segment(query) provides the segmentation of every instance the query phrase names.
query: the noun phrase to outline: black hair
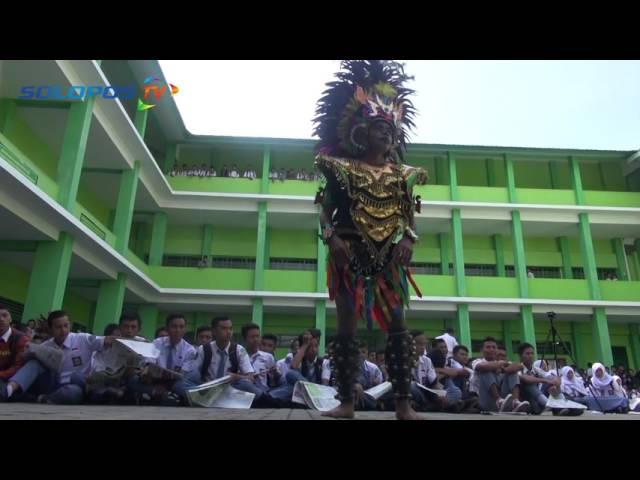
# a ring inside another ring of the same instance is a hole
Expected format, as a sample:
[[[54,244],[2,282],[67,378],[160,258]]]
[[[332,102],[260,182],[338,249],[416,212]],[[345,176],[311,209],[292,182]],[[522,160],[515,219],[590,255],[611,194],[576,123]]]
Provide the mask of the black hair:
[[[446,361],[446,356],[441,350],[435,349],[426,355],[431,359],[434,368],[444,368]]]
[[[524,351],[528,348],[530,348],[534,350],[535,351],[534,347],[530,344],[525,342],[525,343],[520,344],[518,348],[518,353],[521,357],[523,355]]]
[[[196,336],[200,334],[201,332],[206,331],[212,331],[212,327],[211,327],[207,325],[200,325],[196,330]]]
[[[431,342],[431,348],[436,348],[438,344],[443,343],[447,344],[446,343],[443,339],[437,338],[433,338]]]
[[[115,330],[119,329],[119,325],[114,323],[111,323],[106,326],[103,333],[104,336],[111,336]]]
[[[119,325],[121,326],[124,322],[131,321],[135,321],[138,323],[138,327],[140,328],[142,323],[141,320],[140,316],[136,313],[131,312],[127,312],[122,314],[119,320]]]
[[[247,339],[246,338],[249,332],[250,331],[255,329],[260,330],[260,326],[254,323],[250,323],[242,326],[241,331],[241,335],[243,339]]]
[[[159,327],[155,332],[154,338],[159,338],[159,333],[163,331],[167,332],[168,334],[166,327]]]
[[[450,327],[449,327],[445,329],[445,332],[451,335],[453,335],[455,332],[454,328]]]
[[[170,314],[166,317],[165,326],[168,327],[172,321],[176,319],[181,318],[185,321],[185,326],[186,324],[186,320],[183,314],[177,313],[172,313],[174,314]]]
[[[456,345],[453,350],[453,355],[457,354],[458,351],[463,350],[468,353],[469,353],[469,351],[467,347],[463,345],[459,344],[460,345]]]
[[[214,330],[220,322],[225,321],[229,321],[231,320],[228,316],[224,315],[222,316],[220,316],[214,317],[212,321],[211,322],[211,326]]]
[[[482,341],[482,347],[484,347],[485,343],[490,342],[496,343],[497,345],[497,342],[495,338],[490,336],[486,336]]]
[[[47,318],[47,323],[50,328],[51,328],[54,320],[68,315],[67,314],[66,312],[62,310],[55,310],[50,312]]]
[[[278,343],[278,338],[276,335],[272,334],[265,334],[262,336],[262,340],[269,340],[273,341],[276,346]]]

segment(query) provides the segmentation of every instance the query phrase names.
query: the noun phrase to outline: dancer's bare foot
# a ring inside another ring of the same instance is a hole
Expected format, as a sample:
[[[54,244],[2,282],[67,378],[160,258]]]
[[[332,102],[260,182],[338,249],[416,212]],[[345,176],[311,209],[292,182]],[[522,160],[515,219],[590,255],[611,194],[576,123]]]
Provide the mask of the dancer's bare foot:
[[[343,403],[337,407],[329,411],[323,412],[322,411],[321,416],[325,416],[335,418],[342,418],[353,419],[355,415],[354,412],[355,410],[353,401],[347,403]]]
[[[409,399],[403,400],[399,400],[399,398],[396,402],[396,418],[399,420],[423,420],[423,418],[416,413],[411,406]]]

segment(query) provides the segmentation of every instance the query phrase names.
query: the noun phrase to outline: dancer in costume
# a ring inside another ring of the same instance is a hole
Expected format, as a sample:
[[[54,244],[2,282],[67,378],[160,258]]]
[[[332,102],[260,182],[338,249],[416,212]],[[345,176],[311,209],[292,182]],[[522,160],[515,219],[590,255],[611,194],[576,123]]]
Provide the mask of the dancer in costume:
[[[327,84],[328,88],[318,103],[315,120],[315,133],[320,139],[316,147],[316,167],[323,174],[324,180],[315,200],[321,205],[320,220],[323,242],[328,245],[327,280],[330,299],[336,301],[338,334],[329,348],[341,405],[324,415],[345,418],[354,417],[353,385],[357,373],[358,343],[355,339],[358,319],[364,320],[370,330],[374,322],[388,335],[386,354],[389,376],[393,386],[397,419],[418,419],[410,403],[411,370],[415,363],[415,349],[404,320],[404,307],[409,305],[409,282],[418,296],[422,296],[411,276],[409,269],[414,243],[419,240],[415,230],[414,213],[420,211],[420,197],[413,194],[413,185],[426,184],[426,171],[403,164],[403,152],[406,146],[407,129],[413,127],[414,107],[407,97],[414,92],[403,85],[409,79],[402,65],[391,61],[343,61],[336,81]]]

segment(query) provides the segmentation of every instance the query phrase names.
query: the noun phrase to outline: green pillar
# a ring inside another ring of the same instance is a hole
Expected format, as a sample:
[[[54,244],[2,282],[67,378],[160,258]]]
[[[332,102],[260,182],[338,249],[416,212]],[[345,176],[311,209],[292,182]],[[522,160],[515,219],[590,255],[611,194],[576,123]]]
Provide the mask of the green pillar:
[[[625,257],[624,243],[622,238],[616,238],[612,240],[612,244],[614,251],[616,255],[617,267],[617,276],[619,280],[629,280],[627,273],[627,267]]]
[[[134,125],[140,136],[144,141],[146,130],[149,110],[139,111],[141,110],[136,110],[134,121]]]
[[[122,310],[123,306],[126,282],[126,273],[118,273],[117,279],[113,280],[103,280],[100,284],[96,306],[95,318],[93,331],[100,334],[109,323],[118,323]]]
[[[600,288],[597,273],[597,268],[590,227],[588,213],[579,213],[579,230],[585,278],[588,283],[592,300],[601,300]]]
[[[452,201],[459,201],[458,185],[457,178],[457,173],[456,158],[451,152],[447,152],[448,164],[450,193]]]
[[[258,325],[262,332],[263,326],[263,320],[264,316],[263,307],[263,298],[253,298],[252,303],[252,322]]]
[[[463,242],[463,238],[460,209],[453,209],[452,214],[453,251],[454,255],[454,271],[456,287],[456,292],[457,296],[466,296],[465,275],[464,257]]]
[[[164,250],[167,226],[167,214],[164,212],[156,212],[153,217],[152,233],[149,257],[149,266],[161,266],[163,263]]]
[[[495,187],[496,185],[496,177],[495,166],[494,162],[492,158],[487,158],[485,161],[485,166],[487,177],[487,185],[490,187]]]
[[[94,99],[93,97],[81,102],[73,102],[69,109],[57,170],[57,182],[59,187],[57,199],[59,204],[69,211],[75,211],[76,198],[80,180],[88,136],[91,123]]]
[[[46,241],[38,243],[28,285],[23,316],[24,321],[34,318],[38,318],[41,314],[45,316],[52,310],[57,310],[62,307],[68,276],[72,254],[73,238],[66,232],[61,232],[57,241]]]
[[[449,252],[449,234],[445,233],[438,234],[440,253],[440,259],[441,275],[450,275],[450,270],[449,263],[450,265]]]
[[[466,296],[464,257],[462,225],[460,209],[452,209],[452,226],[453,242],[454,272],[456,288],[456,296],[461,297]],[[471,348],[471,338],[470,329],[469,310],[467,304],[458,304],[457,308],[456,325],[456,329],[461,343]],[[452,178],[456,176],[454,173]]]
[[[559,249],[561,254],[562,264],[562,278],[569,279],[573,279],[572,263],[569,245],[569,241],[566,236],[562,236],[557,238]]]
[[[634,365],[634,369],[636,370],[640,369],[640,329],[638,323],[630,324],[629,325],[630,343],[633,357]]]
[[[506,176],[509,203],[517,203],[517,195],[515,177],[515,173],[514,168],[513,161],[510,155],[504,153],[504,160]]]
[[[553,189],[557,189],[558,187],[558,180],[557,163],[554,161],[549,161],[548,163],[548,167],[551,185],[552,190]]]
[[[534,346],[534,350],[537,352],[536,342],[535,327],[531,305],[521,305],[520,310],[520,316],[522,335],[522,341],[529,343]]]
[[[146,223],[138,223],[135,241],[135,253],[140,259],[144,259],[145,255],[146,244],[146,240],[149,233],[148,231],[150,227],[150,225]]]
[[[443,157],[434,157],[435,171],[435,184],[440,185],[444,185],[445,183],[444,178],[444,174],[445,166],[443,165],[444,159]]]
[[[511,212],[512,222],[512,234],[513,242],[514,264],[515,276],[518,282],[519,294],[521,298],[528,298],[528,282],[524,244],[520,214],[516,209]]]
[[[326,300],[316,300],[315,305],[315,328],[321,331],[321,340],[318,346],[319,351],[319,355],[322,356],[325,354],[326,334]]]
[[[257,238],[256,259],[256,263],[254,273],[254,291],[262,291],[264,288],[264,276],[266,252],[267,209],[267,202],[259,202]],[[252,321],[262,328],[263,320],[263,302],[262,298],[253,298]]]
[[[633,256],[633,260],[635,264],[635,268],[636,274],[639,277],[635,279],[637,280],[635,281],[640,281],[640,239],[635,239],[634,243],[635,253]]]
[[[5,136],[11,140],[15,126],[16,120],[16,109],[17,109],[15,100],[6,98],[1,100],[0,101],[0,130],[3,134]]]
[[[163,165],[163,170],[165,174],[169,174],[169,173],[177,163],[177,145],[174,143],[168,145],[165,153]]]
[[[326,292],[326,247],[319,236],[317,238],[317,258],[316,281],[316,292],[321,293]],[[326,300],[322,299],[317,299],[315,302],[315,328],[319,329],[322,335],[320,345],[319,344],[320,355],[324,355],[326,339]],[[321,234],[321,228],[318,226],[318,235]]]
[[[514,360],[513,344],[512,331],[511,321],[507,320],[506,321],[502,321],[503,339],[504,344],[508,360]]]
[[[262,194],[268,194],[269,190],[269,182],[270,160],[270,146],[266,145],[263,148],[262,174],[262,176],[260,180],[261,184],[261,190],[260,190]]]
[[[121,174],[120,186],[113,225],[113,232],[116,238],[114,247],[117,252],[124,254],[128,247],[137,189],[140,165],[137,160],[132,169],[125,171]]]
[[[596,358],[602,361],[606,367],[613,364],[613,358],[609,333],[605,309],[602,307],[597,307],[593,309],[592,328],[592,333]]]
[[[213,249],[213,234],[214,228],[212,224],[208,224],[203,226],[203,239],[201,253],[202,256],[206,256],[209,258],[209,262],[208,266],[211,266],[211,257]]]
[[[569,166],[572,185],[572,189],[574,190],[575,200],[577,205],[584,205],[584,195],[582,186],[580,168],[579,163],[574,156],[569,156]]]
[[[146,304],[140,306],[138,309],[138,313],[141,319],[141,330],[140,335],[150,340],[154,339],[156,329],[158,328],[159,309],[157,305]]]
[[[575,322],[571,322],[571,333],[573,349],[572,350],[573,355],[576,365],[583,365],[584,356],[583,353],[582,345],[580,340],[580,336],[578,332],[578,327]]]
[[[506,273],[504,255],[504,243],[503,238],[501,234],[493,235],[494,246],[496,258],[496,276],[501,277],[506,277]]]
[[[470,324],[469,309],[468,304],[458,304],[456,317],[454,321],[455,327],[454,327],[459,341],[461,344],[466,346],[471,350],[471,341]]]

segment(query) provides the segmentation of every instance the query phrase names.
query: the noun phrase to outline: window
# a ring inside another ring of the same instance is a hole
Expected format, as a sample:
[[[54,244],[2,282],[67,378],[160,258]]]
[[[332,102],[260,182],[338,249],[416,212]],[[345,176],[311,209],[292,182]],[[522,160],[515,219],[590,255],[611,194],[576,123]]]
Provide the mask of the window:
[[[410,266],[412,270],[412,273],[416,274],[431,275],[441,275],[440,263],[415,262],[412,262]]]
[[[527,267],[534,274],[535,278],[561,278],[560,269],[559,267]]]
[[[214,256],[212,259],[212,267],[216,268],[248,269],[255,269],[255,258],[251,257],[218,257]]]
[[[465,275],[470,276],[489,276],[496,277],[496,269],[495,265],[477,264],[465,264]]]
[[[202,255],[165,255],[163,258],[163,266],[172,267],[203,268],[207,268],[208,266],[203,260]],[[251,257],[227,257],[209,257],[211,261],[209,266],[216,268],[254,269],[255,269],[255,258]]]
[[[597,273],[598,279],[603,280],[607,280],[607,277],[612,274],[616,276],[617,279],[617,269],[613,268],[597,268]]]
[[[269,269],[280,270],[294,270],[311,271],[315,271],[317,267],[317,261],[314,259],[301,259],[279,258],[271,258],[269,264]]]
[[[575,279],[584,279],[585,277],[584,271],[582,267],[572,267],[572,272],[574,280]]]

